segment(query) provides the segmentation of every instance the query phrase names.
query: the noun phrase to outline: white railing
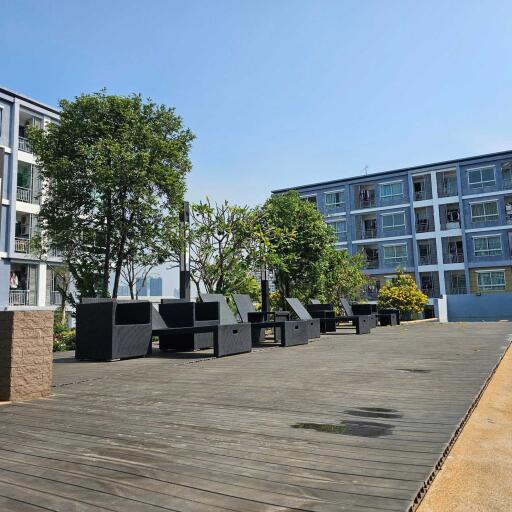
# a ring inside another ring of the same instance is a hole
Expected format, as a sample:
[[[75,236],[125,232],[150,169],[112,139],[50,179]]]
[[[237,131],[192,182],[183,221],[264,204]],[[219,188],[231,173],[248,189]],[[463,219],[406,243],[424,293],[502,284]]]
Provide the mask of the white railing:
[[[55,247],[50,247],[48,251],[48,256],[50,257],[57,258],[62,256],[62,252],[59,248]]]
[[[19,136],[21,137],[18,137],[18,149],[25,152],[29,153],[33,152],[30,144],[27,138],[23,137]]]
[[[36,305],[36,295],[34,291],[26,290],[9,290],[9,305],[18,306],[32,306]]]
[[[16,197],[18,201],[20,201],[28,203],[32,203],[32,189],[23,187],[17,187],[17,192]]]
[[[24,238],[16,237],[15,240],[15,252],[20,253],[28,254],[30,249],[30,239],[28,238]]]

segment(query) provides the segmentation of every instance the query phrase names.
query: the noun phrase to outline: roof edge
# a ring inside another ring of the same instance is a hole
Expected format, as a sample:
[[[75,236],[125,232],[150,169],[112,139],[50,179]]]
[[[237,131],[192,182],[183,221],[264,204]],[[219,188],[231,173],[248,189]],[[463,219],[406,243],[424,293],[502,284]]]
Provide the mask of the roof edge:
[[[49,111],[57,115],[60,115],[60,110],[55,107],[46,104],[40,101],[34,99],[30,97],[0,85],[0,92],[16,98],[22,99],[22,100]]]

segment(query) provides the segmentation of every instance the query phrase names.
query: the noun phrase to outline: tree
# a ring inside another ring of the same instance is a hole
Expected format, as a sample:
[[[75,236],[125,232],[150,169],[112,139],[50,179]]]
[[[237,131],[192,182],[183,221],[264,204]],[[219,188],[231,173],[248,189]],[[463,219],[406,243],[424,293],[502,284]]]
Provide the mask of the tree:
[[[202,285],[207,293],[218,293],[227,295],[233,293],[249,293],[255,295],[254,261],[256,260],[260,245],[265,239],[262,229],[261,218],[261,211],[257,208],[251,208],[244,206],[231,205],[227,202],[212,205],[208,198],[203,202],[191,205],[191,224],[184,241],[190,245],[190,268],[191,278],[199,295]]]
[[[328,227],[323,218],[311,202],[302,200],[296,191],[290,191],[284,194],[275,195],[268,199],[263,207],[264,221],[269,238],[268,252],[266,260],[273,273],[283,306],[285,297],[296,296],[304,300],[323,294],[323,281],[325,265],[325,259],[334,242],[334,235],[332,230]]]
[[[112,273],[114,278],[112,296],[116,298],[122,269],[128,258],[141,258],[140,248],[144,248],[144,257],[154,261],[166,260],[176,249],[172,244],[174,237],[162,242],[162,237],[169,234],[177,224],[177,212],[182,204],[185,187],[185,176],[190,170],[189,149],[194,137],[173,109],[144,100],[140,95],[122,96],[107,95],[103,90],[97,93],[80,95],[73,101],[62,100],[60,124],[50,124],[45,131],[35,128],[30,130],[29,137],[43,180],[42,204],[39,217],[41,228],[50,242],[59,248],[81,295],[107,295]],[[158,254],[151,258],[154,247],[158,247]]]
[[[356,300],[360,298],[364,287],[370,279],[363,272],[365,265],[365,259],[360,253],[350,256],[346,250],[337,250],[332,247],[328,249],[326,256],[324,275],[324,297],[328,303],[336,305],[342,304],[340,299],[344,297],[350,300]]]
[[[378,298],[378,304],[379,308],[393,308],[397,309],[402,313],[416,314],[422,312],[429,298],[418,289],[415,280],[409,275],[404,273],[402,269],[396,269],[396,275],[390,281],[380,288]]]

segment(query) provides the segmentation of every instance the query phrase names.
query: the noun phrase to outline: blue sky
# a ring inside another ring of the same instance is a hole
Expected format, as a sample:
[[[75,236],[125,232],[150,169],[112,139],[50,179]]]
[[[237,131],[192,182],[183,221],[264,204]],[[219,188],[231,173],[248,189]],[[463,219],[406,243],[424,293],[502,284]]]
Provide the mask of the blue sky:
[[[512,148],[512,2],[452,2],[249,0],[222,1],[124,0],[28,0],[5,3],[0,22],[0,40],[3,51],[1,84],[48,103],[105,87],[112,93],[140,92],[156,101],[174,106],[197,136],[192,154],[194,168],[188,179],[189,197],[195,201],[207,194],[213,199],[252,204],[262,202],[272,189],[361,174],[365,165],[372,172]]]

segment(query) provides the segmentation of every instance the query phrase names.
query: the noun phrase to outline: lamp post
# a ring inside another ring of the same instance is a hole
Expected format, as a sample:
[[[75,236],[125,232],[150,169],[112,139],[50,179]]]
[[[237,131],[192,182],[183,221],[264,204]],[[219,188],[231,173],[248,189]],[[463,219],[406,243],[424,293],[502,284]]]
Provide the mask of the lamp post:
[[[267,313],[270,309],[269,300],[269,288],[268,271],[265,263],[263,263],[261,267],[261,301],[262,311],[264,315],[265,321],[267,318]]]
[[[180,280],[179,284],[180,298],[190,302],[190,247],[187,241],[181,250],[180,259]],[[190,205],[188,201],[184,201],[182,210],[180,213],[179,221],[180,227],[180,233],[185,241],[185,235],[188,233],[190,224]]]

